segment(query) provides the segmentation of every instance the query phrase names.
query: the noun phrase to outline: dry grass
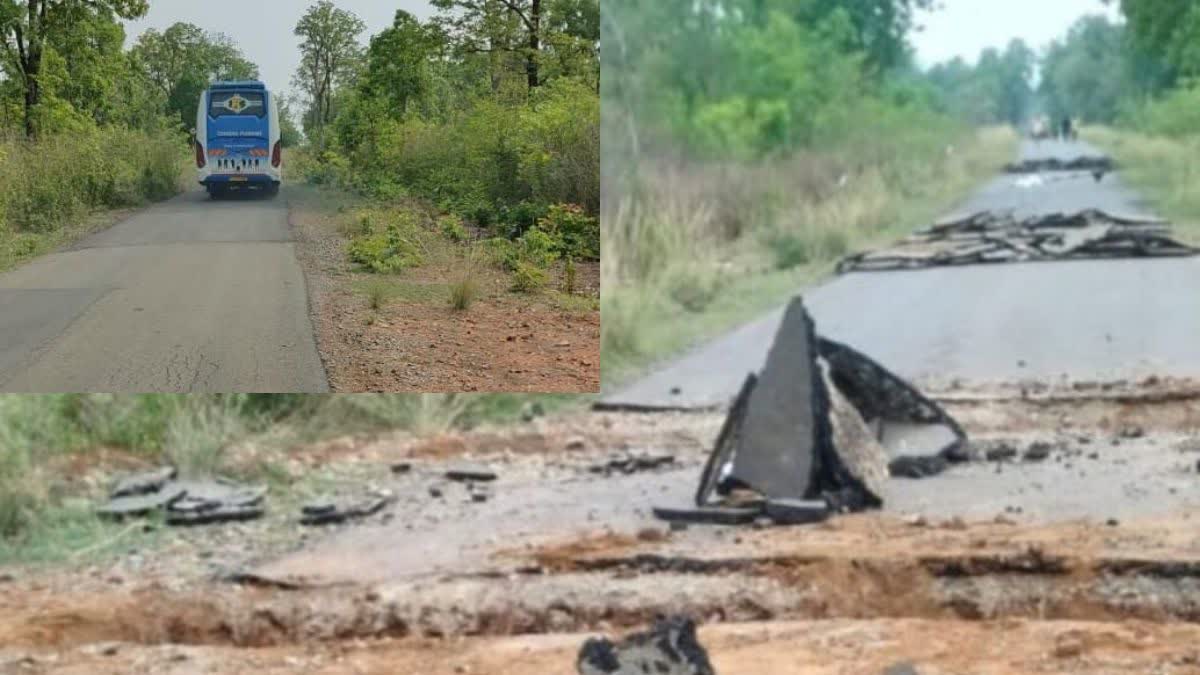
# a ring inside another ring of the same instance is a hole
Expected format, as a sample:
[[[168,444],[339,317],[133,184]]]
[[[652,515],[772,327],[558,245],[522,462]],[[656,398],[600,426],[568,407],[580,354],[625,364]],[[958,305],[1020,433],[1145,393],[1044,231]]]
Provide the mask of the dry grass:
[[[746,319],[778,303],[828,272],[833,261],[847,252],[900,235],[947,210],[1012,157],[1017,139],[1010,129],[991,128],[978,131],[951,146],[941,146],[921,156],[880,151],[869,154],[882,159],[873,164],[860,164],[856,153],[817,153],[750,166],[734,164],[691,165],[679,162],[646,162],[638,167],[638,196],[613,195],[602,206],[602,294],[604,382],[608,387],[633,370]]]
[[[1200,244],[1200,134],[1179,138],[1170,138],[1105,127],[1088,127],[1080,131],[1083,138],[1101,148],[1116,160],[1121,170],[1120,176],[1149,201],[1158,213],[1174,222],[1178,237],[1195,244]]]

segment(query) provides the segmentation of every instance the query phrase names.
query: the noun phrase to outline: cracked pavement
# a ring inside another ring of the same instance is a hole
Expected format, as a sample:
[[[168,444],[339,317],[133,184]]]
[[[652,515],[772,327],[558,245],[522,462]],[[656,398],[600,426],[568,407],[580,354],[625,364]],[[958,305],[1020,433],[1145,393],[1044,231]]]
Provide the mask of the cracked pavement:
[[[244,199],[212,202],[202,191],[192,191],[142,210],[111,228],[89,236],[70,247],[35,260],[0,277],[0,390],[8,392],[323,392],[329,390],[310,321],[305,280],[295,255],[285,200]]]

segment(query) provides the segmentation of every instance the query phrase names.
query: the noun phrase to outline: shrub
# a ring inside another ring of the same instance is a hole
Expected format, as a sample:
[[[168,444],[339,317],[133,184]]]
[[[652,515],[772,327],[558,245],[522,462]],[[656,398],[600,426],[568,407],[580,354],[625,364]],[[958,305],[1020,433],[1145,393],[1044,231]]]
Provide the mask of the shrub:
[[[452,241],[459,243],[466,241],[469,237],[468,233],[460,218],[454,215],[449,214],[441,216],[438,220],[440,229],[443,235]]]
[[[0,141],[0,230],[43,234],[55,232],[90,209],[133,206],[175,195],[179,190],[187,147],[182,138],[170,131],[150,132],[119,129],[98,129],[86,126],[29,144],[23,141],[7,143]],[[115,146],[126,150],[119,153],[110,152]]]
[[[518,256],[518,261],[528,263],[540,268],[546,268],[553,264],[559,257],[559,245],[550,235],[538,229],[531,229],[521,237],[515,250]],[[510,268],[515,270],[516,264],[510,264]]]
[[[505,235],[512,239],[520,238],[527,231],[534,226],[547,215],[548,205],[534,203],[529,201],[523,201],[516,205],[509,207],[502,207],[499,213],[499,220],[505,227]]]
[[[587,216],[581,206],[570,204],[550,205],[546,216],[540,219],[537,224],[537,229],[549,235],[554,242],[555,249],[561,255],[578,257],[588,259],[598,259],[600,255],[600,240],[599,219]]]
[[[418,266],[424,261],[416,242],[416,234],[411,222],[405,218],[388,223],[385,233],[362,235],[351,240],[347,251],[351,261],[361,265],[376,273],[396,273],[408,268]]]
[[[524,293],[532,293],[540,290],[547,284],[547,275],[544,270],[527,262],[519,262],[515,270],[513,277],[513,290]]]
[[[774,259],[775,267],[780,270],[790,269],[808,263],[811,258],[810,245],[807,239],[798,232],[783,232],[770,235],[767,240],[767,245]]]

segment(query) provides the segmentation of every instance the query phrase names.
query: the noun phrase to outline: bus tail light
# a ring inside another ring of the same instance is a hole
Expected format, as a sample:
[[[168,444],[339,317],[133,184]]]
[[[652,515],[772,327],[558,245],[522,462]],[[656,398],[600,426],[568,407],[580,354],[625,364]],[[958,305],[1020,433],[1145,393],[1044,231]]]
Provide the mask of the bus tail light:
[[[205,168],[206,164],[205,151],[203,146],[199,141],[195,141],[195,155],[197,168],[201,169]]]
[[[272,154],[272,166],[275,168],[279,168],[281,164],[281,141],[277,141],[274,147]]]

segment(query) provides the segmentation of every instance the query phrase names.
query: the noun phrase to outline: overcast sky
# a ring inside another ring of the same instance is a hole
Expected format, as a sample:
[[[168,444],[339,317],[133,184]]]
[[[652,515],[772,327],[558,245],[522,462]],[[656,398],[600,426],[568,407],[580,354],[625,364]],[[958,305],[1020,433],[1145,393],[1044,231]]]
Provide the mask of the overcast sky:
[[[149,13],[142,19],[126,23],[127,46],[132,44],[147,28],[162,30],[177,22],[192,23],[207,31],[227,34],[238,44],[246,58],[258,65],[263,80],[276,91],[289,90],[292,76],[299,64],[299,40],[294,34],[294,28],[308,7],[315,4],[314,0],[151,0]],[[353,12],[368,25],[361,38],[365,45],[372,35],[391,25],[396,9],[404,9],[422,19],[432,16],[433,10],[426,0],[335,0],[335,6]]]
[[[1105,14],[1115,20],[1119,15],[1114,2],[1107,6],[1099,0],[941,0],[943,8],[932,13],[920,12],[916,20],[926,28],[912,37],[920,65],[925,67],[959,56],[973,63],[981,50],[987,47],[1003,48],[1012,38],[1021,38],[1038,52],[1051,41],[1062,36],[1076,19],[1088,14]]]

